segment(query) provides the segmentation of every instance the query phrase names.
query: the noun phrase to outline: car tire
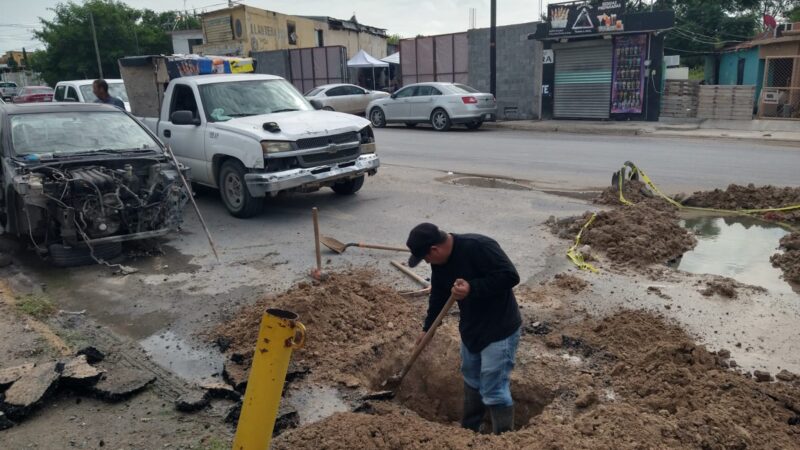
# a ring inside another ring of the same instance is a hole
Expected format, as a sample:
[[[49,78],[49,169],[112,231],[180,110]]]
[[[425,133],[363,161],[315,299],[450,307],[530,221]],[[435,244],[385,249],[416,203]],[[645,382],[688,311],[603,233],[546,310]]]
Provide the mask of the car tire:
[[[417,123],[413,122],[407,122],[406,121],[405,126],[409,128],[413,128],[417,126]]]
[[[465,124],[466,127],[471,130],[475,130],[479,129],[482,125],[483,122],[481,121],[472,121],[474,122],[469,122]]]
[[[331,186],[331,188],[336,194],[343,195],[352,195],[359,191],[362,187],[365,181],[365,175],[360,175],[362,176],[345,181],[337,183]]]
[[[92,265],[97,263],[88,246],[83,245],[76,247],[71,247],[60,244],[52,244],[48,247],[51,264],[60,267],[73,267],[87,265]],[[117,242],[112,243],[96,244],[92,246],[95,257],[100,260],[108,261],[119,256],[122,252],[122,243]]]
[[[333,107],[329,106],[326,106],[322,108],[322,110],[327,111],[335,111]]]
[[[438,108],[432,112],[430,120],[432,127],[437,131],[445,131],[449,130],[452,124],[448,114],[444,109]]]
[[[258,215],[263,211],[264,199],[257,197],[251,195],[245,181],[245,175],[246,171],[242,163],[236,160],[228,160],[222,164],[219,173],[218,185],[223,202],[231,215],[238,218],[249,218]]]
[[[370,118],[369,116],[370,121],[375,128],[384,128],[386,125],[386,119],[385,114],[380,107],[374,107],[370,112]]]

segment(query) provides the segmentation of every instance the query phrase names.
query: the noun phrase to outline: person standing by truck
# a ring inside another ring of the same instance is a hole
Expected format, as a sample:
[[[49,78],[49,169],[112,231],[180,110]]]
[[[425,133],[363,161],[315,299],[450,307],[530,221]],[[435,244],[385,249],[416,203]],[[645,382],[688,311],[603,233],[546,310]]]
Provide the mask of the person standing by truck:
[[[110,95],[108,91],[108,85],[106,81],[102,79],[97,79],[93,82],[92,89],[93,87],[93,92],[97,99],[94,103],[99,103],[110,104],[119,108],[125,111],[125,106],[123,101],[116,97]]]
[[[464,411],[462,427],[478,432],[488,408],[492,423],[492,432],[498,434],[512,430],[514,411],[510,388],[510,374],[515,362],[515,356],[520,337],[521,315],[512,289],[520,280],[517,270],[496,241],[484,235],[447,233],[430,223],[423,223],[416,226],[410,233],[407,243],[411,253],[408,263],[413,268],[423,260],[431,265],[431,290],[427,315],[418,343],[429,329],[451,295],[458,301],[460,315],[459,328],[461,339],[462,372],[464,383]]]

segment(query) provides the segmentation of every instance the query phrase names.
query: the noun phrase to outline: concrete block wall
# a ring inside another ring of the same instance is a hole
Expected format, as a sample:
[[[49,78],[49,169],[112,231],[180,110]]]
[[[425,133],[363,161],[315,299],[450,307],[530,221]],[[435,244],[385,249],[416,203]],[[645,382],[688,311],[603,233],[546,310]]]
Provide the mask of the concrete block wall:
[[[497,88],[498,116],[500,120],[531,119],[540,119],[542,67],[542,46],[540,42],[527,39],[528,35],[534,33],[538,23],[519,24],[497,27],[497,73],[496,84]],[[489,40],[490,36],[488,28],[468,31],[469,49],[469,84],[480,91],[489,92],[490,78],[489,65],[490,61]]]

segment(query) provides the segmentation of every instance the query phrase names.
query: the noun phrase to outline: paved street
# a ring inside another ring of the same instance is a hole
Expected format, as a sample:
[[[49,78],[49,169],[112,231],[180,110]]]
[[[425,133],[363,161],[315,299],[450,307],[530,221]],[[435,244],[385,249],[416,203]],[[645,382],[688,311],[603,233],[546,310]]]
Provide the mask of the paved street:
[[[672,193],[697,189],[724,188],[731,183],[747,184],[751,182],[757,184],[797,185],[800,165],[800,143],[795,147],[759,144],[731,140],[598,136],[485,129],[473,132],[458,127],[447,133],[438,133],[429,128],[406,129],[402,126],[376,130],[376,135],[383,164],[512,177],[529,180],[546,189],[574,189],[609,185],[611,174],[629,159],[644,169],[659,186]]]

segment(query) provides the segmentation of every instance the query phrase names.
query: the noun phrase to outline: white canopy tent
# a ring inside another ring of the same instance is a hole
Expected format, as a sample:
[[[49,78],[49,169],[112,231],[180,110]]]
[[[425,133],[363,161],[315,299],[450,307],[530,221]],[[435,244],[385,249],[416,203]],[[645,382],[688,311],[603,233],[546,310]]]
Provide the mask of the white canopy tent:
[[[381,61],[391,64],[400,64],[400,52],[396,52],[386,57],[381,59]]]
[[[373,91],[375,88],[375,67],[384,68],[389,67],[389,63],[376,59],[363,50],[359,50],[357,54],[347,62],[347,66],[353,68],[372,68]]]

